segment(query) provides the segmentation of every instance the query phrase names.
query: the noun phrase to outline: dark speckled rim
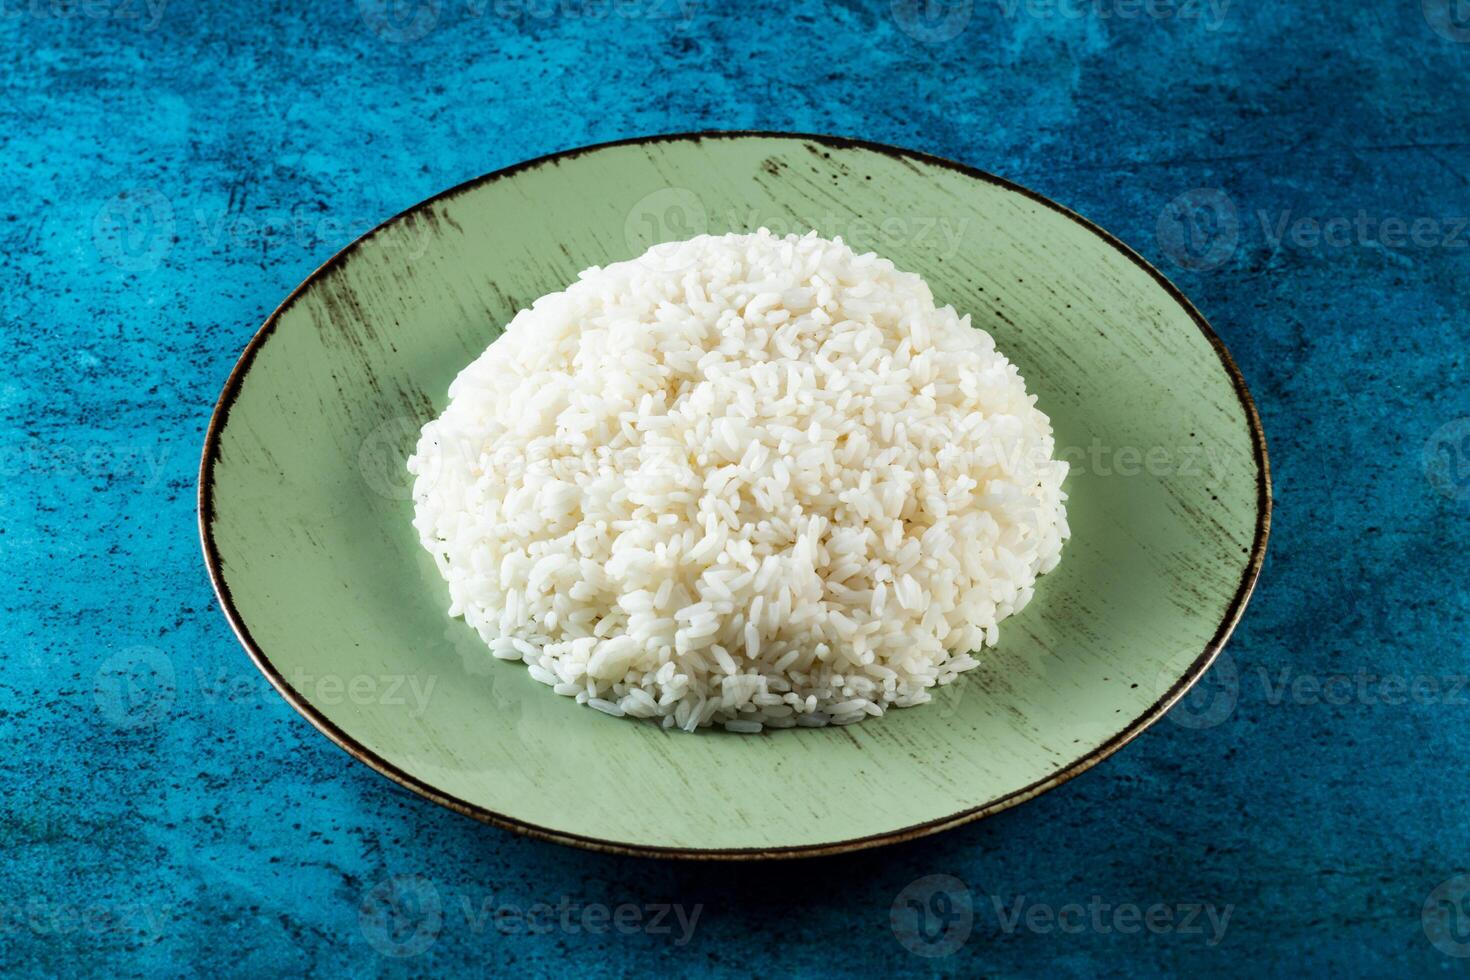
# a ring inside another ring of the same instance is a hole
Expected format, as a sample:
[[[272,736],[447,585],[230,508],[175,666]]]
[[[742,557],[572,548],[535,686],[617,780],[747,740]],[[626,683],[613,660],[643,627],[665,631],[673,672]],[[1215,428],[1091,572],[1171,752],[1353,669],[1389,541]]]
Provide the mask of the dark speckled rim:
[[[434,196],[385,221],[331,257],[288,296],[251,339],[230,374],[211,417],[204,444],[199,483],[199,522],[204,557],[215,592],[229,623],[257,667],[295,710],[350,755],[397,783],[438,804],[481,821],[534,838],[609,853],[645,857],[718,860],[751,860],[835,855],[915,839],[958,826],[1017,805],[1088,770],[1118,751],[1156,721],[1198,681],[1224,646],[1248,602],[1264,560],[1271,515],[1269,463],[1261,421],[1242,376],[1224,344],[1182,292],[1159,271],[1118,239],[1079,215],[1037,193],[1002,178],[947,159],[864,140],[813,134],[754,131],[712,131],[658,135],[606,142],[543,156],[478,177]],[[289,685],[257,643],[232,598],[214,538],[214,467],[220,450],[220,438],[242,384],[260,350],[269,342],[284,312],[313,284],[348,260],[366,242],[394,222],[430,204],[528,170],[609,147],[679,141],[762,138],[802,140],[835,148],[857,148],[946,168],[1017,193],[1047,207],[1085,227],[1150,275],[1187,313],[1212,346],[1231,379],[1249,424],[1257,470],[1257,520],[1249,558],[1235,593],[1212,639],[1170,690],[1107,742],[1055,773],[1010,794],[945,817],[880,834],[821,844],[775,848],[709,849],[644,846],[567,833],[518,820],[443,793],[366,748],[335,725]]]

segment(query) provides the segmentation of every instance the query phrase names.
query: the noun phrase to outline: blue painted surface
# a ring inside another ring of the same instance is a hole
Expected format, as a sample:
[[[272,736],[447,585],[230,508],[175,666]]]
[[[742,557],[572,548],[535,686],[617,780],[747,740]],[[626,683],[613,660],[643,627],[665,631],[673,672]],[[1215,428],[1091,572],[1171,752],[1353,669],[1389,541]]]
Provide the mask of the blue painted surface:
[[[1456,0],[1341,6],[1106,0],[726,5],[702,0],[495,0],[264,6],[130,0],[11,0],[0,7],[5,87],[0,103],[0,557],[0,768],[5,783],[0,893],[0,967],[6,974],[399,973],[480,969],[535,975],[673,970],[731,976],[817,973],[855,956],[872,972],[1075,976],[1174,973],[1401,975],[1463,970],[1470,962],[1470,865],[1466,519],[1470,506],[1469,402],[1465,363],[1470,275],[1470,20]],[[488,829],[398,790],[333,747],[268,689],[215,609],[197,547],[193,501],[197,454],[212,403],[238,352],[278,300],[333,251],[387,215],[478,173],[570,146],[639,134],[705,128],[765,128],[852,134],[949,156],[1027,184],[1091,217],[1162,266],[1210,317],[1251,383],[1271,441],[1277,510],[1270,555],[1252,607],[1204,691],[1109,762],[1020,808],[941,836],[872,853],[771,866],[694,866],[592,855]]]

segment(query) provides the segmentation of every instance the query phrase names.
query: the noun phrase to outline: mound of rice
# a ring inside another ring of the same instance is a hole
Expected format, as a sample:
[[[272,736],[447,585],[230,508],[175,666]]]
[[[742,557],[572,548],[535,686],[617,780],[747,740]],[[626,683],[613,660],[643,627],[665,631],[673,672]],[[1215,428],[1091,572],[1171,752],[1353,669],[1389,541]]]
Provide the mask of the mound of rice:
[[[1068,531],[1050,424],[991,338],[949,307],[936,308],[926,283],[881,258],[811,234],[781,238],[762,230],[657,246],[641,259],[588,269],[567,290],[540,298],[452,382],[448,409],[425,427],[413,458],[415,526],[448,584],[451,608],[477,630],[496,658],[525,661],[533,678],[599,710],[692,730],[713,723],[734,731],[849,723],[930,700],[930,689],[977,665],[970,653],[997,641],[998,623],[1028,603],[1037,577],[1055,566]]]

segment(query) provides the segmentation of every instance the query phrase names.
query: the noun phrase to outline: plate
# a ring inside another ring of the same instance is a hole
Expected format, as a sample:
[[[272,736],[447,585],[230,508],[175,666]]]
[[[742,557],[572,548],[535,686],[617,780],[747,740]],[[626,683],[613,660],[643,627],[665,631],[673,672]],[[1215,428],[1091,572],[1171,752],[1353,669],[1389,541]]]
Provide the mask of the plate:
[[[1263,432],[1240,373],[1204,319],[1163,276],[1107,233],[1036,193],[954,162],[856,140],[762,132],[657,136],[573,150],[510,167],[449,190],[391,219],[329,260],[279,306],[248,345],[224,387],[208,431],[200,475],[200,524],[206,561],[224,612],[253,660],[291,705],[356,759],[431,800],[481,820],[538,837],[608,851],[672,857],[751,858],[835,853],[902,840],[946,829],[1026,800],[1102,761],[1157,719],[1206,671],[1243,611],[1263,558],[1269,520],[1269,477]],[[524,305],[571,282],[581,269],[635,256],[656,242],[763,226],[779,232],[819,230],[924,275],[939,300],[971,314],[1021,370],[1073,468],[1066,485],[1072,540],[1026,610],[1002,625],[1000,644],[930,704],[842,728],[683,735],[583,708],[530,679],[523,664],[493,661],[470,629],[446,616],[447,590],[411,528],[410,480],[403,466],[420,426],[444,407],[449,383]]]

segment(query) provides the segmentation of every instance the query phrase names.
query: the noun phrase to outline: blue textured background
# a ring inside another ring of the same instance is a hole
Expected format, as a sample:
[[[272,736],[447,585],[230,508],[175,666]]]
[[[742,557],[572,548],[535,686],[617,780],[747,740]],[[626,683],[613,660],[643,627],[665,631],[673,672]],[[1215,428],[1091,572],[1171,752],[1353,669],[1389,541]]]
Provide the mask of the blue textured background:
[[[1470,966],[1470,864],[1466,521],[1470,504],[1469,388],[1465,370],[1470,254],[1470,9],[1460,0],[1343,6],[1102,0],[714,4],[713,0],[447,0],[419,6],[202,4],[173,0],[5,0],[0,118],[0,610],[0,772],[0,969],[7,973],[436,972],[470,967],[533,974],[664,969],[732,976],[815,973],[856,957],[871,971],[999,974],[1430,973]],[[333,747],[267,688],[216,611],[196,543],[196,459],[212,403],[238,352],[274,305],[328,255],[386,216],[479,173],[562,148],[632,135],[703,128],[762,128],[852,134],[949,156],[1029,185],[1101,223],[1155,262],[1195,300],[1235,354],[1263,413],[1275,472],[1276,522],[1266,569],[1239,631],[1202,692],[1107,763],[1015,810],[927,840],[851,856],[776,865],[694,866],[587,854],[486,828],[401,791]],[[698,917],[693,932],[581,927],[583,911],[627,905],[625,925],[672,901]],[[912,880],[949,874],[949,907],[919,885],[929,939],[890,929],[890,906]],[[1186,924],[1192,904],[1230,915],[1221,935],[1204,915]]]

